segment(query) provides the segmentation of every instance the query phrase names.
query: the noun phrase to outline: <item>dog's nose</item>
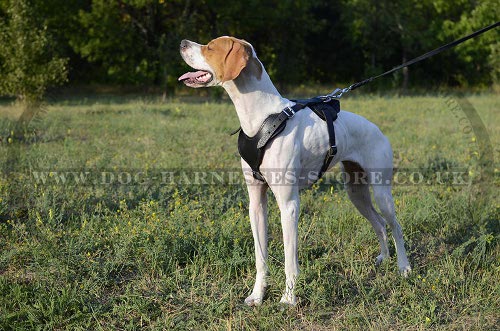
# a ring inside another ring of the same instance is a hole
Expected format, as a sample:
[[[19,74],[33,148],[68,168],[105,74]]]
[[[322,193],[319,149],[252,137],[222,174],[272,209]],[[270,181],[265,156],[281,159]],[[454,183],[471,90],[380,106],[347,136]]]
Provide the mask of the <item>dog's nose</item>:
[[[186,50],[189,46],[189,41],[187,40],[182,40],[180,44],[180,49],[181,51]]]

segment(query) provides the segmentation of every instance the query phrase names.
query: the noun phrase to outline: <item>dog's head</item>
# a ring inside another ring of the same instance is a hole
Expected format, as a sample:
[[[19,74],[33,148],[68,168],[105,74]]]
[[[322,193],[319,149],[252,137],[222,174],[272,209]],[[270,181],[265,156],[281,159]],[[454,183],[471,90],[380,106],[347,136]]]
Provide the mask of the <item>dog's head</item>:
[[[187,40],[183,40],[180,45],[180,52],[182,57],[187,64],[198,71],[186,73],[177,79],[184,82],[187,86],[196,88],[220,85],[225,82],[235,80],[245,68],[253,69],[247,71],[259,79],[262,72],[262,67],[256,58],[252,45],[245,41],[232,37],[225,36],[214,39],[207,44],[203,45]]]

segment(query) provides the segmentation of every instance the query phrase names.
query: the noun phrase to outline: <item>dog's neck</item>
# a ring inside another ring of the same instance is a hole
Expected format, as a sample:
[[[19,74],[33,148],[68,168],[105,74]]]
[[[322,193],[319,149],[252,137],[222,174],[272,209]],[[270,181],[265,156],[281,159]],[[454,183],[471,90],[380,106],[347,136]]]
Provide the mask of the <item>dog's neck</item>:
[[[232,81],[226,82],[222,85],[229,95],[235,106],[242,130],[247,135],[251,137],[255,135],[266,118],[271,114],[278,113],[286,107],[293,104],[287,99],[282,97],[273,84],[269,76],[259,61],[262,68],[260,75],[251,70],[243,70],[238,78]]]

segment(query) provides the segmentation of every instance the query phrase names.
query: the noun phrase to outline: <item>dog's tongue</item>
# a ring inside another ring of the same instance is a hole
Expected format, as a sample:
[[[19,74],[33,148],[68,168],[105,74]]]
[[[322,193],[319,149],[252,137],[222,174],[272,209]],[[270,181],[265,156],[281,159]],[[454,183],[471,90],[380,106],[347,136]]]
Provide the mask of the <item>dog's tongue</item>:
[[[180,81],[188,79],[194,79],[197,77],[204,75],[207,72],[201,71],[198,71],[194,72],[188,72],[184,74],[178,78],[178,81]]]

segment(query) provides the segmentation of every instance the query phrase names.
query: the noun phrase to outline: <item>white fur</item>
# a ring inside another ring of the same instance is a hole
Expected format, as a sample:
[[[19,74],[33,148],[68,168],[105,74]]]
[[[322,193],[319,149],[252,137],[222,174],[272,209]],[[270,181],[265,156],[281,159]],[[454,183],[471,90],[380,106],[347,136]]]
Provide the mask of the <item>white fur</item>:
[[[297,251],[298,233],[297,234],[300,201],[299,189],[310,185],[314,178],[310,173],[311,169],[320,170],[329,147],[328,131],[325,122],[307,108],[296,113],[294,117],[288,120],[284,131],[268,144],[260,169],[270,186],[254,179],[247,163],[242,159],[241,161],[247,183],[250,202],[249,213],[254,240],[256,261],[256,280],[252,293],[244,300],[247,305],[256,305],[261,304],[267,284],[266,279],[268,271],[267,260],[267,201],[266,192],[269,187],[276,198],[281,214],[285,259],[286,286],[281,299],[283,303],[295,305],[297,300],[294,291],[295,284],[299,271]],[[330,166],[342,161],[349,161],[357,163],[364,169],[385,169],[383,180],[388,185],[373,185],[374,200],[381,210],[382,216],[372,206],[368,184],[346,184],[346,189],[349,197],[360,213],[370,221],[379,239],[381,252],[376,261],[377,265],[389,256],[385,226],[387,221],[392,230],[396,246],[398,266],[401,273],[406,276],[411,269],[406,256],[401,228],[396,219],[390,183],[392,176],[392,151],[389,141],[373,123],[358,115],[342,110],[334,123],[338,152]],[[264,68],[261,77],[245,76],[243,80],[239,77],[237,85],[234,81],[220,82],[215,79],[206,86],[222,86],[228,93],[235,106],[242,130],[249,136],[253,136],[267,117],[294,103],[279,94]],[[187,41],[188,47],[181,48],[181,53],[187,64],[194,68],[213,72],[201,53],[199,44]],[[295,171],[297,182],[284,185],[283,179],[276,178],[276,169],[283,171],[291,170]],[[254,50],[252,55],[257,58]]]

